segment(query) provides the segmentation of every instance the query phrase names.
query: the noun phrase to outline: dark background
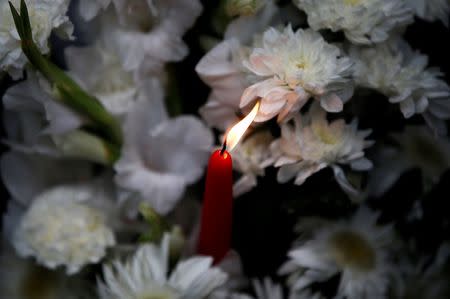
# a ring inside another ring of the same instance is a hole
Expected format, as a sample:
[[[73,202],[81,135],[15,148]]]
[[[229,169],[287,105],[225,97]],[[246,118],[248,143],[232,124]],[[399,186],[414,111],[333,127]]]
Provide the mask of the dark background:
[[[318,215],[332,219],[339,218],[350,214],[356,208],[335,182],[332,171],[326,169],[309,178],[301,188],[292,184],[276,184],[276,169],[269,168],[265,177],[259,179],[258,187],[251,192],[235,200],[233,242],[235,247],[242,255],[245,270],[249,276],[262,276],[275,273],[279,266],[285,259],[286,253],[294,237],[292,230],[294,224],[300,217]],[[382,222],[394,222],[404,240],[416,244],[423,254],[433,253],[444,239],[450,239],[450,206],[449,202],[450,188],[450,172],[446,172],[442,177],[440,183],[429,192],[424,194],[420,170],[414,169],[403,175],[391,191],[379,199],[368,199],[368,203],[371,207],[382,210]],[[206,100],[209,90],[196,75],[194,68],[204,53],[198,40],[199,36],[208,35],[222,38],[211,26],[211,18],[217,6],[216,1],[203,0],[204,12],[195,25],[184,37],[191,50],[189,55],[184,61],[168,66],[174,72],[182,99],[182,113],[197,114],[198,109]],[[405,121],[397,108],[378,95],[371,99],[357,96],[345,106],[344,118],[356,113],[360,120],[361,127],[374,129],[372,139],[383,140],[389,132],[401,130],[405,124],[424,123],[419,116]],[[414,48],[429,56],[429,65],[439,67],[445,75],[445,80],[450,83],[450,61],[448,57],[450,53],[450,31],[440,22],[429,23],[417,19],[414,24],[408,27],[405,37]],[[414,200],[420,200],[423,206],[424,218],[410,223],[406,218]],[[4,211],[8,195],[2,184],[0,210]],[[12,82],[7,77],[0,82],[0,96]],[[189,191],[201,193],[204,180],[191,187]],[[61,55],[57,52],[54,57],[60,63]],[[1,152],[7,148],[1,144]]]

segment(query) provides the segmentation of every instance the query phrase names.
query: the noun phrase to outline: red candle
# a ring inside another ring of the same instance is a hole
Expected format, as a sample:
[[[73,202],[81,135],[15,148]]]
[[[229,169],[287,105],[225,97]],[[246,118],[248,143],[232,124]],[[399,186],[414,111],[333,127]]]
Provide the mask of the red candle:
[[[208,165],[202,211],[200,232],[197,250],[199,254],[211,256],[214,258],[214,263],[219,263],[231,248],[232,212],[232,187],[233,183],[232,178],[232,161],[230,153],[226,151],[227,144],[230,151],[231,151],[245,132],[255,118],[259,108],[259,100],[250,113],[243,119],[230,129],[226,136],[222,150],[215,151],[211,156]]]
[[[232,162],[231,155],[225,150],[217,150],[211,155],[208,166],[204,196],[201,223],[202,223],[200,233],[198,245],[198,253],[205,255],[212,256],[215,262],[219,262],[227,253],[231,247],[232,208]]]

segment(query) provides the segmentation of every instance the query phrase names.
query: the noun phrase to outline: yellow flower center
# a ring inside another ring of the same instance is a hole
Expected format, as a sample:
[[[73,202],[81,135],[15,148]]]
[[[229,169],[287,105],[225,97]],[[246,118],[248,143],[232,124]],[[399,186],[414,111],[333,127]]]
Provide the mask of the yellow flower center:
[[[357,233],[350,231],[342,231],[335,233],[330,237],[329,241],[332,248],[332,256],[340,267],[347,267],[364,272],[368,272],[374,268],[376,263],[376,255],[373,249],[367,240]]]

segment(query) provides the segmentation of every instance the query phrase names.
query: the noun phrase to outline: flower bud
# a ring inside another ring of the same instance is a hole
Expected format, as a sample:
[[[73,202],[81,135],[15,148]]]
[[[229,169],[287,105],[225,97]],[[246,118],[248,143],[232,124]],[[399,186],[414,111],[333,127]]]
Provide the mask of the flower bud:
[[[226,13],[230,16],[250,16],[255,14],[266,4],[266,0],[227,0],[226,5]]]

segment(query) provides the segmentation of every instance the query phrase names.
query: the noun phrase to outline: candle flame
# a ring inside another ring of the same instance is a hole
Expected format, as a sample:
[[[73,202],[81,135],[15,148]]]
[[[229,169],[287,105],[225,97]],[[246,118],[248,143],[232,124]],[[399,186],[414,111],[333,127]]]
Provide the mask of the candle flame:
[[[255,118],[259,109],[260,105],[260,101],[257,101],[257,102],[249,114],[231,128],[226,135],[225,140],[227,147],[230,151],[235,147]]]

